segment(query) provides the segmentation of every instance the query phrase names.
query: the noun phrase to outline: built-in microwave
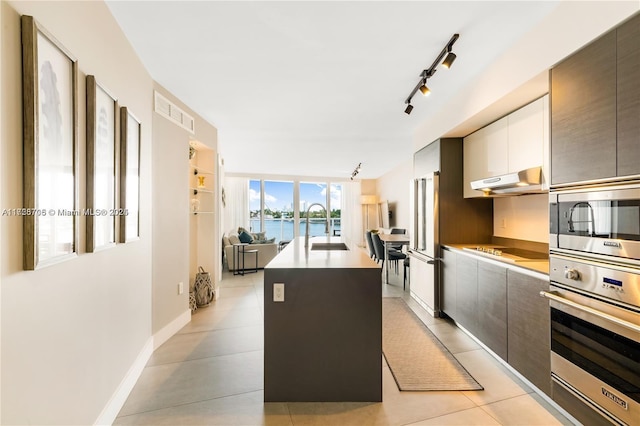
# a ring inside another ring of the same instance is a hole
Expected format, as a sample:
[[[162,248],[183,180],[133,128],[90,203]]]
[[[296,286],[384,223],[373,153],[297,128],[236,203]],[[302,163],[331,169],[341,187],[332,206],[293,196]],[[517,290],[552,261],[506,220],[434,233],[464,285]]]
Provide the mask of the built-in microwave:
[[[564,251],[579,255],[591,255],[608,257],[612,260],[640,264],[640,182],[635,181],[613,185],[584,187],[550,192],[550,250]]]

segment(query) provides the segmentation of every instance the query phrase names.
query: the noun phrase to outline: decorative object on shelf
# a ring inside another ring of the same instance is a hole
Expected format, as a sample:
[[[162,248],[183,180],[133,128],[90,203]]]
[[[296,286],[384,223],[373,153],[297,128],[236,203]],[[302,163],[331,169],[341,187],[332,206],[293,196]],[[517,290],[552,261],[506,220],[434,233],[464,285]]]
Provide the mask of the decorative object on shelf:
[[[194,199],[191,199],[191,207],[192,213],[197,213],[199,210],[200,205],[200,201],[196,198],[192,198]]]
[[[116,123],[118,108],[117,100],[103,87],[98,83],[94,75],[87,75],[86,79],[87,91],[87,168],[86,199],[87,209],[90,213],[86,215],[86,252],[93,252],[98,249],[114,245],[116,241],[116,214],[117,210],[115,193],[116,189]],[[102,212],[114,212],[114,214],[102,214]]]
[[[31,213],[23,215],[23,266],[25,270],[34,270],[40,266],[76,256],[77,251],[78,223],[78,187],[77,80],[77,60],[56,39],[37,23],[32,16],[22,15],[21,20],[22,35],[23,127],[23,182],[24,188],[23,209]]]
[[[191,160],[195,157],[196,151],[196,149],[192,146],[190,144],[189,149],[189,160]]]
[[[139,238],[139,193],[140,171],[140,148],[141,124],[127,107],[121,107],[120,127],[121,131],[120,158],[120,207],[126,214],[120,215],[120,237],[119,241],[123,243],[134,240]]]
[[[202,266],[200,266],[199,271],[196,275],[194,287],[195,298],[197,307],[204,307],[210,304],[214,297],[214,292],[213,285],[211,279],[210,274],[204,270]]]
[[[205,180],[206,176],[198,176],[198,188],[206,188]]]

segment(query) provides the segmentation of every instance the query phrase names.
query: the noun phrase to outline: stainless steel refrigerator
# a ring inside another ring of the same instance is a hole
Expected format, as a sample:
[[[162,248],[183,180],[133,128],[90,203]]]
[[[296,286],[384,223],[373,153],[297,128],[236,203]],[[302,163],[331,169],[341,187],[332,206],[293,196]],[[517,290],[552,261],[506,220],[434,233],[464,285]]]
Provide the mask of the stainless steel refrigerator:
[[[413,228],[411,233],[412,237],[408,252],[410,257],[410,290],[413,298],[434,316],[439,316],[439,248],[439,225],[440,221],[439,214],[439,172],[431,172],[413,180]]]

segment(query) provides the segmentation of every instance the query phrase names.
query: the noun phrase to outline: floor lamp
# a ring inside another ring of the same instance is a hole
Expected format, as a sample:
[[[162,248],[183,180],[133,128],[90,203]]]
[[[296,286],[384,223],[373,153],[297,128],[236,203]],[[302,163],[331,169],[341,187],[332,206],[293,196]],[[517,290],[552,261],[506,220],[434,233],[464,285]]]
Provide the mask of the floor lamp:
[[[370,230],[369,227],[369,205],[377,205],[378,203],[378,196],[376,195],[361,195],[361,204],[366,206],[366,230]]]

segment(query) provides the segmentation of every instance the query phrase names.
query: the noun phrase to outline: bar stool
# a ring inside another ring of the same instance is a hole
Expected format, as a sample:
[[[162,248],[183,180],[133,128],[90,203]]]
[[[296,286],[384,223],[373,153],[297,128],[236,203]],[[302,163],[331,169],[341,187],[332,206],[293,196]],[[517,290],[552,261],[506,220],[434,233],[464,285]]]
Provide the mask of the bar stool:
[[[250,244],[244,243],[237,244],[233,244],[233,256],[235,271],[234,269],[233,275],[243,275],[246,273],[253,273],[258,271],[258,249],[253,249],[247,250],[246,247]],[[251,255],[255,255],[255,267],[249,270],[245,269],[245,261],[246,255]],[[241,269],[239,264],[241,259],[242,266]]]

